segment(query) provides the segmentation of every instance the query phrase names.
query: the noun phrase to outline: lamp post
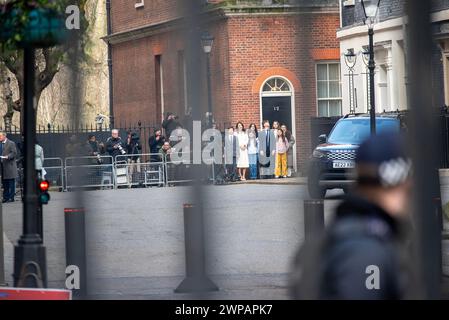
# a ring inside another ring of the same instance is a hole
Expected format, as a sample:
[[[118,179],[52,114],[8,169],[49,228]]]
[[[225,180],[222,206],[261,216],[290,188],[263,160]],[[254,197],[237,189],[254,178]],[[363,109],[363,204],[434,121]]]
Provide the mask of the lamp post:
[[[374,32],[373,27],[378,10],[380,2],[380,0],[361,0],[362,5],[365,17],[365,22],[368,26],[369,46],[369,60],[368,65],[370,80],[370,119],[371,135],[375,135],[376,133],[375,107],[374,78],[375,63],[374,58],[374,49],[373,38]]]
[[[213,126],[212,125],[212,120],[213,116],[212,109],[212,105],[211,84],[211,80],[210,59],[210,52],[211,52],[214,39],[214,37],[210,35],[207,31],[206,31],[202,34],[201,39],[203,50],[206,54],[207,59],[207,78],[208,100],[208,114],[207,118],[209,127]]]
[[[369,58],[370,52],[368,46],[363,46],[363,50],[360,53],[362,57],[362,60],[365,66],[366,71],[361,74],[364,74],[366,78],[366,83],[367,101],[367,105],[369,109],[370,107],[370,90],[369,75],[370,75],[368,67],[369,65]]]
[[[349,81],[349,100],[350,114],[354,114],[355,112],[354,99],[355,101],[354,94],[354,68],[357,60],[357,56],[354,52],[354,49],[348,49],[345,53],[344,55],[344,59],[345,63],[349,70],[349,75],[348,73]]]
[[[207,79],[208,101],[208,111],[206,114],[207,127],[212,129],[213,125],[212,101],[211,85],[211,81],[210,58],[210,51],[211,53],[214,37],[210,35],[206,30],[201,36],[201,40],[202,46],[207,58]],[[211,166],[212,174],[212,182],[215,183],[215,163],[213,162]]]
[[[2,28],[0,32],[0,41],[7,43],[14,41],[13,45],[15,50],[22,48],[24,52],[23,56],[24,92],[24,110],[22,131],[24,136],[24,175],[23,226],[23,233],[14,249],[14,287],[46,287],[47,283],[46,264],[46,251],[39,233],[39,204],[37,190],[37,175],[35,165],[36,117],[35,94],[35,48],[54,46],[63,41],[66,36],[63,17],[57,12],[51,9],[39,7],[35,5],[27,5],[22,8],[14,3],[4,6],[0,16],[0,24]]]

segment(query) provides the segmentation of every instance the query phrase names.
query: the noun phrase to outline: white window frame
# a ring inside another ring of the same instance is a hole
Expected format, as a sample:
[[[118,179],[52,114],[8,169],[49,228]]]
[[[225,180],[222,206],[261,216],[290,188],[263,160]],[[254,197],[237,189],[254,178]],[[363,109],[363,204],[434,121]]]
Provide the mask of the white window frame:
[[[183,89],[184,107],[184,114],[187,114],[189,109],[187,91],[187,80],[188,82],[187,76],[186,63],[186,59],[184,50],[182,50],[182,61],[183,75],[182,73],[183,81]]]
[[[319,101],[341,101],[340,115],[343,115],[343,109],[342,88],[341,65],[340,61],[336,60],[330,60],[328,61],[321,61],[316,63],[315,66],[315,72],[316,94],[316,112],[317,116],[321,116],[319,114]],[[329,95],[329,81],[330,83],[329,76],[329,67],[327,67],[327,80],[322,80],[318,80],[318,66],[321,65],[326,65],[328,66],[332,64],[338,64],[339,75],[340,79],[339,78],[340,92],[340,97],[336,97],[330,98],[331,97],[323,98],[319,98],[318,95],[318,85],[319,81],[323,82],[326,81],[328,85],[328,97]],[[328,103],[327,110],[327,116],[328,118],[330,113],[329,110],[329,105]]]
[[[135,7],[136,9],[141,8],[145,7],[144,6],[144,0],[136,0]]]
[[[164,118],[165,107],[164,104],[164,85],[163,66],[163,58],[161,54],[160,57],[160,63],[159,67],[160,77],[160,92],[161,110],[161,114],[163,120]]]

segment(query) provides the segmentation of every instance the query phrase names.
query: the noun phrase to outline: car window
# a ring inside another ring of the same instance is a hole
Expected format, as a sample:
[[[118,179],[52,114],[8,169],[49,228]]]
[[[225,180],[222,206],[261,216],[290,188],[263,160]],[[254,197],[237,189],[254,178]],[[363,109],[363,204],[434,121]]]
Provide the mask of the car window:
[[[370,134],[370,119],[358,119],[347,119],[341,120],[336,124],[331,133],[328,140],[329,143],[342,144],[361,144],[364,140],[368,138]],[[376,131],[379,133],[389,132],[390,131],[395,132],[399,132],[400,124],[397,119],[376,119]]]

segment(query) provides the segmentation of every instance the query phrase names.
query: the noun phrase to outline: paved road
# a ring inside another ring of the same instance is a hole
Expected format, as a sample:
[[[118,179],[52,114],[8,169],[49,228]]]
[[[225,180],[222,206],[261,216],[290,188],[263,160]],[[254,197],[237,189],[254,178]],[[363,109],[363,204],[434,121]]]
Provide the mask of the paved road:
[[[95,280],[91,291],[104,297],[120,293],[122,297],[156,296],[164,297],[173,296],[172,291],[183,278],[185,266],[182,204],[189,201],[189,187],[126,189],[84,192],[84,198],[87,209],[89,273]],[[220,297],[236,296],[243,298],[286,298],[285,282],[291,259],[303,239],[303,207],[302,200],[308,196],[304,186],[282,185],[233,185],[229,186],[212,186],[204,188],[207,262],[208,271],[221,287]],[[52,193],[52,201],[45,208],[45,244],[47,251],[49,285],[55,287],[61,286],[65,277],[64,221],[63,208],[73,206],[73,193]],[[8,277],[12,271],[12,243],[21,235],[21,204],[17,202],[4,205],[4,222],[10,250],[7,259]],[[326,204],[326,208],[332,205],[333,201]]]
[[[126,189],[84,192],[84,200],[87,210],[87,231],[89,274],[91,278],[89,290],[94,298],[135,299],[184,299],[192,296],[173,294],[173,290],[183,278],[185,270],[184,239],[182,204],[190,201],[188,187]],[[309,197],[304,186],[286,185],[240,185],[212,186],[204,188],[207,262],[208,271],[221,290],[208,295],[209,298],[238,299],[287,299],[287,276],[292,258],[303,239],[303,199]],[[45,244],[47,252],[49,287],[62,287],[65,279],[64,219],[63,208],[73,206],[74,193],[52,193],[52,199],[45,211]],[[4,222],[6,234],[6,260],[8,281],[12,282],[12,244],[21,234],[21,202],[4,204]],[[331,219],[333,208],[339,201],[325,201],[326,222]],[[337,195],[340,191],[334,191],[328,195]]]

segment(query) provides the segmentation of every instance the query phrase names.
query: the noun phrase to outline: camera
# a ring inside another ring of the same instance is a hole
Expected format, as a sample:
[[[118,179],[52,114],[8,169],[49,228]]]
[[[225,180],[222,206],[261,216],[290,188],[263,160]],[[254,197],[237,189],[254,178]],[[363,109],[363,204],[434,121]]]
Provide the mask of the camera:
[[[124,154],[125,156],[126,152],[121,145],[122,144],[117,144],[117,147],[123,156]]]
[[[131,139],[133,142],[137,142],[139,139],[139,137],[137,133],[133,132],[131,135]]]
[[[95,153],[97,154],[95,155],[97,159],[97,163],[100,164],[104,163],[103,162],[102,158],[101,160],[101,155],[99,153]]]

